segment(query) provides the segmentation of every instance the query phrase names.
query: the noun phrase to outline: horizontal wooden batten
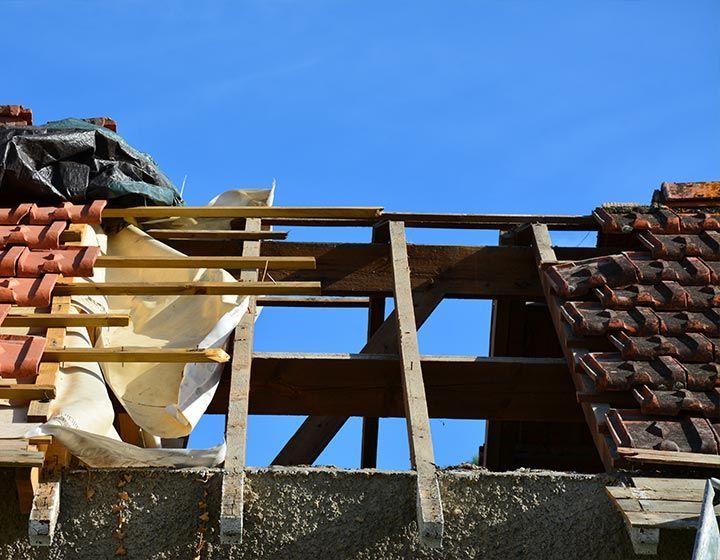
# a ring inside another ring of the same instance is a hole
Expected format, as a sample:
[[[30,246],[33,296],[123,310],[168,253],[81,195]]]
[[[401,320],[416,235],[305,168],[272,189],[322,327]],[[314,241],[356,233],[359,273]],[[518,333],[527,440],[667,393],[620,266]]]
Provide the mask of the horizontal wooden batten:
[[[223,363],[229,361],[229,355],[222,349],[218,348],[196,349],[170,348],[144,348],[115,347],[111,348],[78,348],[46,349],[43,353],[42,359],[46,362],[139,362],[162,363],[193,363],[208,362]]]
[[[185,283],[167,282],[145,283],[91,283],[57,284],[52,295],[74,296],[83,295],[102,295],[106,296],[121,295],[258,295],[318,295],[321,291],[320,282],[195,282]]]
[[[42,467],[44,463],[45,457],[44,453],[36,450],[16,448],[2,446],[0,441],[0,467]]]
[[[354,308],[365,308],[369,306],[369,297],[327,297],[319,296],[315,297],[311,296],[301,297],[267,296],[262,296],[257,299],[258,306],[271,307],[313,307]]]
[[[251,269],[268,270],[286,270],[315,269],[315,258],[302,256],[274,257],[220,256],[184,256],[174,257],[166,256],[146,257],[124,256],[98,256],[95,262],[95,266],[109,268],[219,268],[231,270]]]
[[[255,206],[202,206],[198,207],[182,206],[149,206],[147,207],[113,208],[103,210],[102,218],[161,218],[178,217],[211,218],[280,218],[288,217],[300,218],[379,218],[382,207],[289,207]]]
[[[403,417],[404,411],[398,356],[370,354],[311,354],[255,353],[252,362],[250,414],[305,414],[337,416]],[[493,358],[450,356],[424,356],[421,361],[430,417],[446,418],[489,419],[579,422],[582,418],[565,362],[561,359]],[[224,374],[209,413],[226,413],[229,376]]]
[[[442,284],[446,298],[461,298],[524,297],[540,301],[544,299],[539,281],[533,249],[529,247],[418,245],[409,244],[408,250],[413,290],[420,290]],[[275,281],[320,281],[323,287],[322,296],[392,296],[392,279],[388,246],[382,243],[270,242],[262,242],[261,256],[310,256],[316,259],[316,270],[279,271],[272,274]],[[168,240],[168,245],[186,254],[216,255],[221,256],[238,252],[237,242],[192,242],[181,240]],[[584,248],[557,248],[556,253],[561,260],[578,260],[608,253],[606,249]]]
[[[56,387],[51,385],[24,383],[10,383],[6,384],[0,384],[0,399],[36,400],[43,401],[48,401],[56,398]]]
[[[124,314],[96,314],[74,313],[15,313],[7,316],[2,322],[1,326],[10,327],[50,328],[75,327],[119,327],[128,326],[130,322],[129,316]]]
[[[289,232],[281,231],[262,231],[256,232],[233,230],[184,230],[162,229],[150,229],[145,232],[157,239],[170,239],[225,240],[253,241],[256,240],[282,240],[287,238]]]

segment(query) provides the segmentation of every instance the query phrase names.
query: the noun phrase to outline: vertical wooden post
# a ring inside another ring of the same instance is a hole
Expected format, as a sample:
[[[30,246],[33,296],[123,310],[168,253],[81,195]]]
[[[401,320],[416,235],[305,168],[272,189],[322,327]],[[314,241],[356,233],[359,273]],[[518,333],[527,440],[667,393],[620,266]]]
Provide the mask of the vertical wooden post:
[[[396,311],[398,342],[402,370],[403,392],[411,460],[417,474],[417,515],[421,542],[430,546],[440,546],[443,537],[444,523],[441,499],[434,458],[427,405],[419,351],[404,223],[400,222],[389,222],[394,285],[393,286]]]
[[[243,316],[235,331],[233,350],[226,432],[226,443],[227,447],[222,485],[220,528],[221,542],[229,544],[242,542],[243,525],[243,496],[245,471],[251,365],[252,360],[254,323],[256,311],[256,298],[250,295],[248,309]],[[243,255],[252,256],[260,256],[260,241],[244,241]],[[261,220],[257,218],[247,218],[245,231],[261,231]],[[258,281],[258,270],[248,270],[241,272],[240,281]]]
[[[377,455],[379,428],[379,418],[375,417],[364,417],[362,427],[361,459],[360,464],[361,468],[376,468],[377,464]],[[385,297],[381,296],[372,296],[369,301],[368,318],[367,341],[369,342],[385,320]],[[372,243],[389,243],[389,231],[387,222],[373,228],[372,239]]]

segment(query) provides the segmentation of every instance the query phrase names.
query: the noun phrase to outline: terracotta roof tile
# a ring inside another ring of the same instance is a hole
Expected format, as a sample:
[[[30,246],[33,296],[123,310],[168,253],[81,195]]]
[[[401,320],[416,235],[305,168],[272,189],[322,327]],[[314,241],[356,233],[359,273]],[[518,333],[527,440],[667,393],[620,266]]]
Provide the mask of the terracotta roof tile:
[[[720,418],[720,182],[710,183],[663,184],[652,206],[607,205],[595,210],[594,215],[604,234],[613,238],[608,246],[645,247],[647,251],[630,250],[614,255],[550,266],[544,271],[548,286],[555,295],[548,300],[569,326],[575,338],[565,351],[599,393],[615,391],[629,392],[638,403],[639,410],[609,410],[606,419],[610,433],[618,446],[718,454],[720,420],[711,423],[708,418]],[[601,348],[597,341],[603,339],[611,342],[619,352],[577,352],[576,348]],[[578,382],[578,392],[587,391],[587,384]]]
[[[67,277],[92,277],[94,264],[101,251],[98,247],[67,247],[62,249],[50,250],[33,250],[23,249],[17,260],[16,275],[21,278],[28,277],[36,277],[46,274],[61,274]],[[3,261],[0,260],[0,267]]]
[[[57,207],[40,207],[33,205],[29,212],[28,224],[39,224],[43,225],[59,221],[66,221],[78,224],[100,224],[102,212],[106,205],[107,201],[103,200],[97,200],[85,205],[76,205],[69,203],[65,203],[61,206]]]
[[[42,337],[32,336],[4,335],[0,335],[0,377],[24,378],[36,375],[41,358],[45,348],[46,339]]]

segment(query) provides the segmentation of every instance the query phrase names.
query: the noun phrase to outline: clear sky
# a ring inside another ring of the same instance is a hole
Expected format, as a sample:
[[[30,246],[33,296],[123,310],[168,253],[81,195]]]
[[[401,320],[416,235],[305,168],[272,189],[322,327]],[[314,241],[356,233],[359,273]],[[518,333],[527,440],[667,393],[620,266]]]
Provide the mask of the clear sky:
[[[537,1],[377,2],[260,0],[247,2],[2,0],[0,103],[19,103],[33,108],[37,124],[69,116],[113,116],[129,143],[151,154],[178,185],[186,178],[186,202],[200,205],[227,188],[267,186],[277,178],[277,205],[379,205],[391,210],[503,213],[586,213],[605,201],[647,201],[661,181],[720,179],[720,3],[713,1]],[[256,350],[351,352],[361,349],[366,332],[361,310],[267,310],[257,324]],[[421,353],[487,355],[489,302],[444,302],[420,334]],[[482,422],[435,421],[432,426],[438,464],[447,465],[470,459],[483,439]],[[251,418],[248,461],[254,466],[268,463],[302,419]],[[379,467],[404,468],[408,464],[403,420],[381,422]],[[350,422],[318,462],[353,467],[359,463],[360,422]],[[496,243],[497,232],[412,231],[411,242]],[[294,231],[291,239],[370,239],[368,230]],[[221,436],[220,422],[210,418],[192,436],[194,446],[214,445]],[[554,235],[565,244],[592,243],[590,238]]]

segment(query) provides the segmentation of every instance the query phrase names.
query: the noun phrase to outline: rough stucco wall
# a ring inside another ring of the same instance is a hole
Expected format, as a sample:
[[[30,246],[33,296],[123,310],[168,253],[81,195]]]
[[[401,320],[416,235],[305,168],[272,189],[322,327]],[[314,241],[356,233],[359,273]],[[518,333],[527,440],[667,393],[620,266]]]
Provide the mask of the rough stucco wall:
[[[54,546],[49,549],[32,549],[26,541],[27,519],[17,513],[13,471],[0,471],[0,558],[25,559],[116,558],[117,541],[112,537],[116,521],[111,505],[117,501],[117,482],[124,473],[133,477],[123,488],[130,495],[125,544],[128,558],[193,559],[198,538],[199,503],[207,486],[210,518],[202,558],[223,559],[458,559],[473,558],[496,559],[629,559],[634,557],[622,520],[605,495],[604,486],[612,481],[606,477],[534,472],[490,473],[478,469],[441,472],[440,481],[446,521],[446,538],[442,550],[421,550],[415,538],[415,501],[414,478],[411,474],[376,471],[347,471],[331,469],[276,468],[250,470],[247,487],[244,543],[237,547],[220,546],[218,540],[218,518],[221,480],[216,471],[115,470],[69,472],[63,480],[61,510]],[[695,533],[665,531],[662,535],[658,559],[689,559]]]

